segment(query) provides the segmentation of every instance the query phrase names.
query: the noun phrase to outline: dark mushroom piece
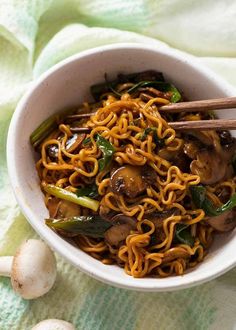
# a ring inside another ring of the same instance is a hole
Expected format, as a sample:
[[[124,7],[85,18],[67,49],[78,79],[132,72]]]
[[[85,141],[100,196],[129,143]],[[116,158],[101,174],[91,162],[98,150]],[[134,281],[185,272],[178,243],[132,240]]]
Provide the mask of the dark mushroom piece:
[[[81,134],[74,133],[72,136],[67,139],[65,146],[66,151],[70,153],[71,153],[77,149],[81,144],[85,138],[86,136],[87,135],[83,133]],[[52,144],[47,147],[47,151],[50,157],[53,158],[57,158],[58,156],[58,147],[56,144]]]
[[[227,168],[227,161],[219,154],[213,150],[208,149],[210,150],[205,150],[199,151],[197,155],[197,159],[192,161],[190,165],[190,168],[192,173],[200,176],[201,183],[206,184],[213,184],[222,180],[225,176]]]
[[[230,132],[225,130],[221,131],[218,132],[220,138],[220,142],[222,146],[230,146],[230,145],[235,143],[235,138],[233,137],[232,136]]]
[[[213,217],[211,217],[206,220],[208,224],[216,230],[222,232],[227,232],[233,230],[236,226],[236,211],[234,210],[229,210],[217,216]]]
[[[124,165],[113,172],[111,176],[111,187],[112,191],[116,193],[121,195],[125,195],[131,198],[133,198],[145,191],[146,188],[152,184],[154,184],[156,180],[156,172],[150,167],[146,165],[144,166],[140,166]]]
[[[174,210],[169,210],[165,211],[159,212],[154,212],[150,214],[145,214],[144,218],[152,222],[155,226],[155,231],[152,235],[152,241],[154,245],[159,243],[165,240],[166,236],[163,227],[163,221],[169,217],[174,214],[176,214],[176,211]]]
[[[235,141],[231,137],[230,144],[224,146],[224,149],[220,144],[220,139],[218,134],[214,131],[206,132],[193,132],[188,134],[194,136],[199,140],[185,142],[183,150],[188,157],[193,160],[190,165],[191,172],[200,176],[202,184],[213,184],[223,179],[228,177],[232,177],[233,171],[231,161],[232,158],[235,153],[236,147]]]
[[[118,214],[113,217],[110,220],[114,225],[106,231],[104,237],[107,242],[111,245],[118,247],[121,242],[125,240],[130,233],[131,230],[135,230],[136,228],[136,221],[134,218],[126,216],[122,214]]]
[[[185,142],[183,149],[184,154],[188,156],[191,159],[196,159],[198,153],[200,148],[199,147],[198,143],[195,141],[189,141]]]
[[[85,138],[86,136],[86,134],[82,133],[84,134],[76,134],[76,133],[74,134],[69,138],[68,139],[66,142],[65,148],[66,146],[66,151],[70,153],[77,149],[81,144]]]
[[[78,216],[80,214],[80,210],[78,205],[74,203],[70,202],[66,200],[61,200],[57,198],[51,198],[48,203],[48,207],[50,218],[59,219],[66,218],[70,218]],[[76,233],[69,233],[64,230],[59,229],[58,232],[59,233],[64,236],[69,237],[73,237],[79,235]]]
[[[48,208],[50,217],[53,218],[68,218],[76,216],[80,215],[79,210],[80,212],[79,207],[77,204],[64,200],[61,200],[57,198],[51,198],[48,203]]]
[[[99,214],[101,218],[107,221],[111,221],[112,217],[116,215],[118,213],[114,211],[110,209],[110,208],[103,204],[103,201],[101,201],[99,209]]]
[[[184,132],[187,135],[192,136],[202,143],[204,147],[205,146],[209,146],[218,147],[220,143],[220,139],[218,135],[215,131],[211,130],[207,131],[198,131],[191,130]]]
[[[104,238],[110,245],[115,246],[119,246],[120,242],[124,241],[128,235],[129,235],[132,228],[127,224],[123,224],[121,225],[117,225],[113,226],[105,232]]]
[[[129,226],[133,228],[131,229],[135,229],[136,228],[136,224],[137,220],[135,218],[128,216],[125,215],[121,213],[114,215],[110,220],[110,221],[113,225],[117,225],[126,224],[131,225]]]
[[[231,163],[233,157],[236,153],[236,139],[234,139],[232,143],[228,145],[225,145],[223,149],[222,150],[222,157],[227,161]]]

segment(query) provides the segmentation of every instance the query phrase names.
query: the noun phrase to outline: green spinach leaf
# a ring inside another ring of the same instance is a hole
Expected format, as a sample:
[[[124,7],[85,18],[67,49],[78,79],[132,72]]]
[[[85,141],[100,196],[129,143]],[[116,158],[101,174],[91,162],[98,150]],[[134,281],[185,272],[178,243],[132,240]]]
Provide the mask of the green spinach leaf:
[[[111,143],[99,134],[97,134],[96,137],[96,142],[99,148],[102,152],[103,153],[103,157],[98,161],[99,165],[99,170],[101,171],[103,170],[110,165],[112,160],[115,149]]]
[[[82,188],[77,189],[76,194],[78,197],[85,196],[93,198],[95,198],[99,196],[98,189],[97,185],[95,184],[91,184],[93,185],[89,185]]]
[[[160,139],[157,134],[157,128],[153,127],[150,127],[146,128],[140,138],[142,142],[143,141],[146,139],[147,135],[149,135],[151,132],[153,135],[153,140],[158,147],[161,148],[165,146],[165,144],[164,139]]]
[[[134,93],[138,88],[145,87],[154,87],[161,91],[166,92],[172,92],[171,101],[173,103],[179,102],[181,98],[181,94],[180,93],[175,86],[169,83],[160,81],[141,81],[133,86],[129,89],[127,91],[128,94]]]
[[[236,206],[236,193],[224,204],[220,207],[216,208],[206,195],[206,189],[203,185],[199,185],[197,186],[191,186],[190,189],[191,195],[194,203],[196,207],[203,209],[208,216],[217,216],[221,214],[226,211],[230,210],[234,207]]]
[[[188,225],[182,224],[176,224],[175,237],[176,240],[181,243],[186,244],[190,246],[193,246],[195,241],[190,232],[189,227]]]

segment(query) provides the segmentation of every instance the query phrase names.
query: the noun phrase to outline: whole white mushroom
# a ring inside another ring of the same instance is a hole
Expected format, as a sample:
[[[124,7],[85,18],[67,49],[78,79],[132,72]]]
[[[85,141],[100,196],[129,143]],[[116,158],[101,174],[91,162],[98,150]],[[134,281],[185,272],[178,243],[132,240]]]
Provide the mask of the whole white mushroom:
[[[11,277],[12,288],[25,299],[35,299],[47,293],[52,287],[55,281],[57,272],[56,267],[56,260],[54,255],[50,248],[42,241],[34,239],[29,239],[22,244],[18,249],[14,257],[10,256],[0,257],[0,275]]]
[[[33,330],[75,330],[75,327],[70,323],[62,320],[56,319],[48,319],[40,322],[31,329]]]

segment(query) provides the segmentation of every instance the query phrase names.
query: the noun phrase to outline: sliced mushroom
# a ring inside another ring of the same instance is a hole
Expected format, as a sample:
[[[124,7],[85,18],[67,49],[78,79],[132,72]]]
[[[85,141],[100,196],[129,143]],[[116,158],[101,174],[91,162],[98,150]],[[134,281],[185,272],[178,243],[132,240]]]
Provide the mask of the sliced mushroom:
[[[74,203],[65,200],[61,200],[57,198],[51,198],[48,203],[48,208],[50,217],[53,218],[68,218],[72,217],[77,216],[80,214],[80,209],[78,205]]]
[[[235,143],[235,138],[233,138],[230,132],[226,130],[224,130],[219,132],[218,133],[220,138],[220,142],[222,146],[228,146]]]
[[[167,218],[171,216],[174,212],[173,210],[168,210],[166,211],[158,212],[154,212],[150,214],[145,215],[144,218],[154,223],[155,227],[155,232],[151,235],[153,235],[153,238],[154,244],[157,244],[161,242],[165,239],[166,236],[163,227],[163,221]]]
[[[145,93],[149,93],[144,95],[146,95],[150,97],[151,98],[155,97],[159,97],[164,98],[170,100],[172,95],[172,92],[163,92],[156,89],[152,87],[147,87],[143,88],[140,88],[140,91],[144,91]],[[149,95],[150,92],[151,95]]]
[[[233,157],[236,153],[236,141],[234,138],[234,142],[228,145],[224,146],[224,148],[222,150],[222,156],[225,160],[226,161],[230,162],[231,163]]]
[[[132,228],[133,229],[137,228],[136,227],[137,220],[135,218],[127,216],[121,213],[119,214],[117,214],[111,218],[111,222],[115,225],[125,224],[129,224]]]
[[[80,214],[80,209],[79,205],[76,204],[65,200],[61,200],[59,204],[59,206],[57,212],[57,218],[68,218],[72,217],[77,216]]]
[[[158,153],[158,156],[168,161],[171,161],[172,160],[178,155],[179,151],[180,150],[175,151],[177,150],[171,151],[173,150],[168,150],[168,147],[163,147],[165,148],[160,149]]]
[[[227,162],[222,157],[222,156],[217,153],[213,150],[201,150],[197,155],[197,159],[192,161],[190,167],[192,173],[200,176],[201,183],[206,184],[213,184],[223,179],[226,173],[227,167]]]
[[[117,214],[116,213],[116,212],[110,209],[110,208],[103,204],[103,202],[102,200],[100,204],[99,213],[100,217],[104,219],[104,220],[111,221],[112,217]]]
[[[104,237],[107,242],[111,245],[114,246],[118,246],[121,242],[125,240],[128,235],[129,235],[132,228],[130,225],[131,224],[123,224],[119,225],[115,225],[108,229],[105,233]]]
[[[56,144],[52,144],[47,147],[47,151],[49,156],[54,159],[58,157],[58,145]]]
[[[105,239],[109,244],[113,246],[117,246],[123,241],[124,241],[129,234],[131,230],[135,230],[136,228],[136,219],[125,215],[123,214],[117,214],[110,219],[110,220],[114,225],[106,231],[105,235]]]
[[[113,172],[111,176],[111,188],[115,193],[119,194],[123,194],[131,198],[133,198],[140,194],[151,184],[155,183],[156,179],[156,173],[151,167],[147,166],[138,166],[124,165],[118,169]]]
[[[65,148],[67,152],[71,153],[77,149],[81,144],[87,135],[83,133],[81,134],[79,134],[75,133],[68,138],[65,145]],[[57,158],[58,156],[58,145],[54,144],[50,145],[47,148],[48,153],[51,158]]]
[[[196,159],[197,155],[199,151],[199,145],[194,141],[189,141],[185,143],[183,148],[184,154],[188,156],[188,157],[192,159]]]
[[[214,130],[204,131],[200,131],[189,130],[189,131],[184,133],[187,135],[190,135],[194,137],[198,140],[205,146],[213,146],[217,149],[218,149],[220,144],[220,140],[219,136]]]
[[[236,212],[232,210],[228,211],[227,211],[219,215],[214,217],[209,217],[211,218],[207,219],[207,223],[212,227],[218,231],[223,232],[225,232],[233,230],[236,226]]]
[[[67,139],[66,144],[66,148],[67,152],[71,153],[72,152],[79,147],[85,138],[86,136],[86,134],[82,133],[83,134],[78,134],[76,133],[71,136],[71,137]]]
[[[167,211],[158,212],[154,212],[149,214],[145,214],[144,217],[146,219],[154,223],[156,227],[158,227],[163,224],[163,220],[167,219],[169,217],[174,214],[175,214],[175,211],[173,210],[165,210]]]

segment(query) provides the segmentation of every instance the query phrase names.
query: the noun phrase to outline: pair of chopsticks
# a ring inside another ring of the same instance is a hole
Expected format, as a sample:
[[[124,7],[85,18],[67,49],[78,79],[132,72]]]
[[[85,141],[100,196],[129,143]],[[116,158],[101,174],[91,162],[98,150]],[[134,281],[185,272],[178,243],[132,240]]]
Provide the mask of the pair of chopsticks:
[[[174,103],[170,104],[159,107],[158,111],[168,113],[191,112],[205,112],[211,110],[222,110],[234,108],[236,107],[236,97],[230,97],[226,98],[213,99],[197,101]],[[168,122],[169,126],[176,130],[205,130],[214,129],[219,130],[232,129],[236,129],[236,119],[215,119],[211,120],[187,121],[172,122]],[[80,119],[90,117],[96,113],[88,113],[86,114],[81,114],[71,115],[66,118],[70,119]],[[75,128],[71,128],[72,132],[82,132],[86,133],[90,132],[90,128]]]

